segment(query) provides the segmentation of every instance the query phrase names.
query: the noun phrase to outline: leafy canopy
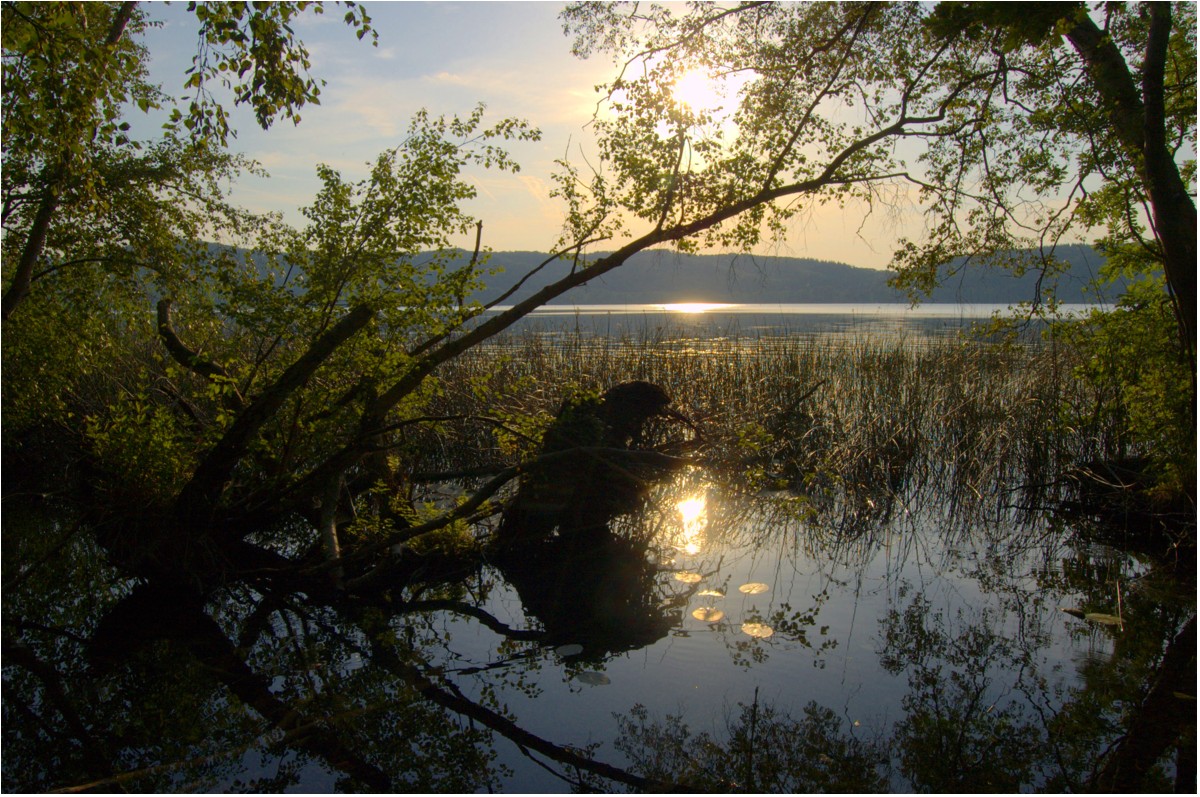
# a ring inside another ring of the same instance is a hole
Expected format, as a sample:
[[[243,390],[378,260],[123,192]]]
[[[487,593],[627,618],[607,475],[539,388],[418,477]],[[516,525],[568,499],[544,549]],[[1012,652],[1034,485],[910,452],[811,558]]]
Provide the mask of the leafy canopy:
[[[130,263],[163,271],[179,260],[170,254],[171,247],[230,227],[239,233],[248,220],[224,203],[223,185],[254,165],[226,150],[232,131],[226,110],[212,90],[214,80],[233,95],[233,105],[251,105],[258,123],[265,129],[281,116],[298,123],[303,105],[319,101],[319,84],[308,74],[308,53],[290,29],[293,17],[306,10],[322,13],[321,3],[191,3],[200,25],[197,56],[182,88],[193,95],[185,107],[146,78],[147,52],[139,39],[153,23],[148,6],[139,3],[5,2],[2,7],[3,81],[2,138],[5,167],[2,174],[4,319],[51,273],[107,265],[114,276],[127,281]],[[159,141],[133,141],[125,115],[135,108],[143,112],[174,105]],[[345,18],[361,38],[373,31],[366,13],[351,2]],[[137,201],[119,200],[132,191]]]
[[[1160,307],[1139,288],[1087,352],[1132,358],[1125,366],[1093,364],[1129,380],[1120,389],[1141,451],[1164,452],[1158,443],[1172,434],[1193,440],[1196,270],[1195,153],[1195,4],[775,3],[692,4],[687,7],[593,2],[571,4],[562,15],[580,57],[610,54],[618,76],[600,89],[605,100],[595,118],[602,160],[589,181],[568,164],[557,191],[570,205],[567,240],[628,236],[622,250],[597,262],[606,269],[632,251],[668,241],[686,249],[709,245],[744,250],[781,238],[811,209],[825,203],[924,221],[919,230],[902,239],[892,256],[893,282],[915,300],[961,269],[983,262],[1053,275],[1055,246],[1090,236],[1109,259],[1105,277],[1163,275],[1177,342],[1162,338]],[[706,108],[677,95],[676,85],[699,70],[727,92],[726,109]],[[1127,318],[1139,329],[1137,348],[1116,349],[1101,342],[1124,329]],[[1173,472],[1194,472],[1169,453]],[[1181,394],[1164,387],[1182,374]]]

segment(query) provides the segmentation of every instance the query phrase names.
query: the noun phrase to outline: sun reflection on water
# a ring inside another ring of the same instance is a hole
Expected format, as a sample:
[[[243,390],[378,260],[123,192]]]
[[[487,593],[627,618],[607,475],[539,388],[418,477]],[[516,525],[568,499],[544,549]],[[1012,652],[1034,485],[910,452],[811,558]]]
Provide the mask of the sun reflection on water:
[[[690,555],[698,554],[701,549],[699,538],[707,522],[706,503],[706,497],[704,492],[676,503],[676,508],[680,514],[682,529],[680,540],[675,547],[684,553]]]
[[[729,308],[734,305],[723,303],[713,303],[692,302],[688,303],[671,303],[660,305],[664,311],[691,314],[697,314]]]

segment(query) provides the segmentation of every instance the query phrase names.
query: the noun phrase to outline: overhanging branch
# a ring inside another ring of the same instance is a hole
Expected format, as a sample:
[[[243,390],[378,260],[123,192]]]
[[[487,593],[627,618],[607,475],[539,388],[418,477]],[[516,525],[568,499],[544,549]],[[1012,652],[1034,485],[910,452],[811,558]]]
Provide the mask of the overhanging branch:
[[[373,308],[364,304],[354,308],[336,324],[316,339],[305,353],[240,413],[222,438],[201,461],[190,480],[179,493],[175,508],[180,518],[192,520],[209,515],[215,506],[235,466],[245,455],[254,436],[275,414],[291,394],[298,388],[349,338],[364,327],[374,316]]]
[[[206,359],[183,343],[173,328],[170,315],[172,303],[171,298],[163,298],[157,304],[157,327],[161,339],[171,357],[182,366],[208,380],[230,382],[228,372],[220,365]],[[244,400],[234,387],[234,392],[231,397],[234,410],[244,407]]]

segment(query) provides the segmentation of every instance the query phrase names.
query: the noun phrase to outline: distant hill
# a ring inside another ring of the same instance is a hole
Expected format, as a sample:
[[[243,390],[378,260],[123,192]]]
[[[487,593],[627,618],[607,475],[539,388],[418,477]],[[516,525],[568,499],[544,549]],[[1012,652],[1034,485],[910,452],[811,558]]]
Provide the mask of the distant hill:
[[[801,258],[736,255],[689,255],[656,249],[633,255],[624,265],[551,301],[558,305],[619,305],[697,302],[757,304],[824,303],[906,303],[906,295],[887,286],[892,272],[850,266],[842,263]],[[952,304],[1013,304],[1034,299],[1039,291],[1037,271],[1017,277],[1003,268],[972,265],[966,268],[943,267],[944,280],[925,301]],[[1105,259],[1089,245],[1070,245],[1057,248],[1056,255],[1071,266],[1056,278],[1056,295],[1061,302],[1076,303],[1098,301],[1095,290],[1084,292],[1096,279]],[[545,253],[521,251],[493,252],[486,266],[502,270],[484,278],[488,286],[471,298],[485,303],[493,301],[547,258]],[[570,261],[559,261],[546,266],[525,283],[517,296],[521,298],[565,276],[572,268]],[[1100,300],[1111,304],[1124,290],[1123,282],[1107,287]],[[459,250],[448,265],[451,269],[467,263],[471,253]],[[265,257],[257,253],[252,258],[263,268]],[[211,249],[223,249],[219,244],[209,244]]]
[[[648,251],[634,255],[625,265],[556,299],[553,304],[621,304],[699,302],[732,303],[871,303],[906,302],[906,295],[887,286],[891,272],[855,267],[840,263],[801,258],[736,255],[688,255],[667,251]],[[1036,272],[1016,277],[1004,269],[971,266],[945,281],[926,301],[969,304],[1008,304],[1035,299],[1038,291]],[[1085,294],[1083,290],[1095,280],[1104,259],[1088,245],[1060,246],[1056,253],[1072,267],[1058,278],[1057,295],[1062,302],[1096,301],[1094,294]],[[473,298],[491,302],[547,257],[536,252],[495,252],[487,265],[504,269],[502,273],[487,278],[488,288]],[[522,296],[570,273],[570,262],[556,262],[535,275],[522,287]]]

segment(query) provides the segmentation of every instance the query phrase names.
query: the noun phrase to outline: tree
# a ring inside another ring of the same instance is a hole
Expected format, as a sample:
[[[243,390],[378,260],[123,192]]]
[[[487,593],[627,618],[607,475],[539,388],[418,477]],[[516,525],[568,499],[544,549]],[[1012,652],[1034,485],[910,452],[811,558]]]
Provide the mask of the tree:
[[[136,39],[151,23],[139,3],[3,3],[3,154],[4,287],[2,317],[6,321],[39,281],[61,270],[120,263],[163,268],[176,261],[162,245],[164,236],[185,241],[196,240],[200,222],[218,210],[231,221],[232,210],[222,205],[217,182],[249,164],[223,152],[232,133],[227,113],[210,88],[214,79],[234,94],[234,104],[249,104],[264,130],[282,116],[298,122],[300,108],[319,99],[319,85],[308,73],[308,53],[292,33],[288,22],[311,3],[189,3],[201,24],[200,50],[183,88],[194,92],[186,112],[173,108],[163,141],[147,145],[128,138],[129,123],[120,120],[126,107],[135,106],[145,112],[173,101],[160,88],[146,83],[146,50]],[[110,224],[110,214],[140,213],[135,223],[115,224],[94,237],[80,235],[76,225],[82,215],[93,226]],[[359,39],[371,30],[368,15],[350,2],[345,22],[358,29]],[[142,203],[117,202],[114,197],[133,186],[145,190]],[[148,253],[145,238],[156,238],[157,250]],[[90,246],[108,247],[104,253],[78,251]]]
[[[759,242],[763,227],[780,234],[788,220],[804,210],[800,196],[819,202],[861,200],[873,211],[912,186],[929,218],[924,240],[904,242],[893,262],[899,285],[928,290],[955,256],[996,258],[1024,247],[1050,248],[1072,230],[1107,224],[1110,244],[1135,244],[1167,269],[1183,338],[1193,342],[1195,211],[1188,188],[1194,179],[1194,21],[1191,5],[1105,6],[1102,29],[1083,3],[1015,5],[944,3],[932,8],[847,4],[798,7],[749,2],[730,6],[696,6],[679,15],[663,8],[594,3],[572,4],[563,16],[580,55],[612,51],[621,65],[620,76],[606,88],[618,118],[598,120],[602,150],[613,173],[604,184],[606,202],[658,227],[664,240],[680,240],[707,230],[701,243],[746,246]],[[697,68],[719,83],[743,82],[733,111],[722,126],[711,111],[697,111],[672,97],[674,83]],[[1142,207],[1150,207],[1153,224],[1146,235]],[[712,232],[736,216],[732,229]]]
[[[1108,5],[1093,17],[1085,3],[1009,4],[942,2],[931,17],[930,26],[941,39],[968,38],[985,42],[1009,76],[1001,115],[992,121],[1011,126],[1014,135],[1048,144],[1048,150],[1037,154],[1019,140],[1006,141],[990,131],[975,131],[975,136],[991,136],[1000,146],[982,141],[973,160],[982,165],[982,157],[1037,165],[1001,178],[1005,184],[1023,179],[1072,189],[1059,227],[1064,232],[1074,225],[1107,227],[1101,247],[1117,257],[1131,249],[1165,272],[1182,341],[1189,352],[1195,353],[1196,279],[1196,210],[1193,198],[1195,131],[1195,8],[1189,4]],[[959,141],[947,150],[968,151]]]
[[[620,70],[604,94],[614,113],[597,115],[601,166],[587,187],[568,169],[560,192],[572,202],[572,234],[628,235],[631,242],[592,266],[607,270],[636,249],[671,242],[683,248],[715,245],[744,249],[786,233],[789,222],[816,204],[856,202],[869,213],[919,209],[925,218],[923,234],[902,241],[892,257],[893,283],[918,298],[959,269],[981,261],[1053,277],[1055,245],[1098,230],[1108,277],[1164,274],[1175,342],[1157,333],[1158,311],[1140,300],[1123,303],[1126,313],[1145,307],[1143,341],[1165,341],[1165,348],[1133,356],[1180,362],[1189,398],[1153,387],[1174,377],[1122,385],[1123,398],[1156,406],[1123,410],[1131,417],[1157,416],[1151,437],[1134,432],[1134,446],[1156,458],[1159,430],[1185,441],[1194,437],[1195,353],[1195,10],[1192,4],[990,4],[743,4],[695,5],[680,13],[658,6],[579,2],[563,12],[577,54],[612,53]],[[727,94],[726,110],[698,109],[675,95],[676,84],[698,69]],[[1191,485],[1194,466],[1168,453],[1158,468],[1175,485]],[[1145,376],[1146,367],[1098,362],[1095,369]]]
[[[235,534],[249,533],[258,523],[306,504],[312,494],[333,495],[324,507],[332,511],[343,489],[352,499],[382,484],[395,487],[403,476],[386,456],[394,431],[416,421],[429,372],[463,348],[457,338],[443,339],[479,313],[478,305],[463,305],[462,298],[476,288],[479,274],[473,265],[447,272],[450,235],[467,231],[474,223],[459,207],[474,191],[459,176],[469,162],[515,170],[515,164],[490,139],[536,138],[538,132],[513,119],[482,130],[482,105],[468,119],[434,119],[418,113],[403,144],[379,157],[370,178],[350,185],[328,166],[318,169],[325,187],[305,213],[312,222],[303,232],[285,231],[259,249],[274,254],[265,269],[236,265],[229,253],[211,275],[217,314],[229,328],[214,359],[200,358],[176,334],[169,304],[160,301],[158,327],[178,365],[210,385],[223,386],[220,401],[210,407],[211,448],[200,452],[194,471],[178,491],[175,516],[204,528],[231,506],[239,508]],[[246,355],[235,370],[236,351]]]

